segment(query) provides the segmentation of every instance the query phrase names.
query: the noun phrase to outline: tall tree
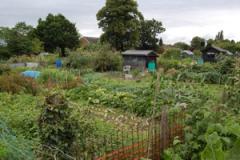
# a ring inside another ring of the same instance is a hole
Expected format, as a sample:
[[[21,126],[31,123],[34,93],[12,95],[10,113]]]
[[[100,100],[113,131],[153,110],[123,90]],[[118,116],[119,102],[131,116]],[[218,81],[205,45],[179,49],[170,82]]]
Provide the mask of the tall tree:
[[[224,34],[223,30],[219,32],[218,33],[216,36],[215,40],[221,40],[219,41],[224,40]]]
[[[44,47],[46,51],[53,52],[58,46],[61,50],[61,56],[66,56],[65,53],[65,49],[67,48],[72,49],[76,48],[79,44],[79,34],[76,28],[75,24],[72,23],[62,15],[60,14],[56,15],[50,14],[46,17],[46,20],[39,19],[37,28],[36,29],[36,35],[38,36],[40,40],[44,42]]]
[[[31,52],[32,43],[30,34],[33,32],[33,27],[29,25],[28,25],[24,22],[19,22],[10,30],[9,31],[7,36],[6,34],[7,43],[9,51],[14,54],[18,55],[27,54]]]
[[[142,49],[151,49],[156,50],[160,47],[159,46],[160,39],[158,38],[159,34],[165,31],[165,28],[163,28],[162,23],[159,21],[157,21],[154,19],[150,20],[143,20],[141,23],[140,37],[140,41],[139,48]]]
[[[117,49],[118,50],[124,50],[137,46],[139,40],[140,34],[139,35],[140,26],[140,22],[143,18],[142,14],[138,11],[138,5],[136,1],[134,0],[106,0],[105,6],[102,9],[101,8],[97,14],[97,19],[99,22],[99,27],[102,28],[103,32],[104,32],[101,37],[101,41],[104,42],[108,42],[113,47]]]
[[[191,42],[191,47],[194,49],[200,50],[204,48],[205,44],[205,40],[202,38],[197,36],[193,38]]]

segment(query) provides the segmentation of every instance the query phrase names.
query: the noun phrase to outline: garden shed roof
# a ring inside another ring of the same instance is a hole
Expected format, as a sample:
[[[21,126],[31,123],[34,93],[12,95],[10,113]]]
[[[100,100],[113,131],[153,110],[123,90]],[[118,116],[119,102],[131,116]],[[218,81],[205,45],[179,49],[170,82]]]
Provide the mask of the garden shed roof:
[[[126,55],[141,56],[147,56],[152,55],[157,56],[156,52],[152,50],[128,50],[124,52],[122,52],[122,55]]]

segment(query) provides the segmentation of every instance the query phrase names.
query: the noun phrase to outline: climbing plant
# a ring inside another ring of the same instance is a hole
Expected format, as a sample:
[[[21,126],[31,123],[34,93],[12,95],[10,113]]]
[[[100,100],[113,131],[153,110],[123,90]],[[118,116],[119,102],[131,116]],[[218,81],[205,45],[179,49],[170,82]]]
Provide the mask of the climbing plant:
[[[54,93],[46,97],[44,106],[41,114],[39,120],[39,127],[41,146],[41,153],[40,157],[45,160],[56,159],[56,158],[60,160],[62,159],[66,159],[70,158],[71,160],[71,150],[76,136],[75,132],[75,128],[77,124],[75,120],[71,118],[71,110],[68,105],[68,103],[64,97],[63,95]]]

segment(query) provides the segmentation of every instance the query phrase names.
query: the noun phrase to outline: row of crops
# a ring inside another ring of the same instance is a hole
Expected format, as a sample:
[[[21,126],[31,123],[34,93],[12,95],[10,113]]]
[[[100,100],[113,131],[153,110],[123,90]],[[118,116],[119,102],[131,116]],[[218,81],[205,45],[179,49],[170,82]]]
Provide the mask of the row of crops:
[[[122,121],[115,123],[115,120],[125,116],[125,118],[134,123],[134,119],[144,120],[152,116],[153,112],[154,96],[157,96],[157,113],[161,112],[162,106],[169,106],[169,112],[174,113],[184,108],[186,112],[185,137],[184,143],[176,139],[172,147],[164,152],[164,159],[171,160],[197,160],[214,159],[218,160],[239,159],[239,155],[237,151],[240,150],[240,126],[239,122],[240,107],[239,60],[227,59],[225,61],[214,64],[205,64],[201,66],[192,64],[187,64],[179,67],[174,64],[176,60],[167,60],[160,70],[160,80],[157,82],[156,74],[149,74],[136,80],[123,80],[121,73],[97,73],[93,72],[81,74],[78,70],[72,70],[65,68],[58,70],[51,67],[43,67],[38,69],[43,74],[39,78],[35,80],[23,78],[18,74],[26,68],[10,69],[1,67],[0,84],[0,159],[9,160],[34,159],[41,157],[43,150],[41,150],[42,137],[39,128],[39,120],[45,108],[45,97],[51,94],[61,93],[68,102],[70,109],[70,116],[67,122],[76,124],[72,130],[75,135],[74,145],[68,153],[79,157],[90,152],[99,152],[97,149],[102,143],[90,143],[89,140],[97,142],[105,135],[110,135],[116,132]],[[108,113],[112,116],[105,119],[98,115],[102,115],[106,116]],[[158,82],[160,87],[156,95],[155,89]],[[125,125],[126,132],[132,127]]]

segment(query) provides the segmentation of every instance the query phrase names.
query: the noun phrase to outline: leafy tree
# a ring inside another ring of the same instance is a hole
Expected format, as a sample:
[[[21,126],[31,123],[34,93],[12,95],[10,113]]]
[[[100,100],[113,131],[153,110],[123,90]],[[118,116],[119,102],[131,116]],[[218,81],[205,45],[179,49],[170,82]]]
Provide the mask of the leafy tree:
[[[159,34],[165,31],[165,28],[162,27],[162,23],[161,22],[154,19],[150,20],[143,20],[141,23],[140,37],[140,41],[139,48],[142,49],[150,49],[157,50],[159,48],[160,40],[158,37]]]
[[[43,50],[42,43],[39,39],[37,39],[33,33],[34,29],[31,25],[28,25],[24,22],[19,22],[12,28],[1,27],[0,30],[0,39],[2,39],[8,45],[2,49],[1,50],[1,58],[4,55],[8,57],[11,55],[19,55],[31,53],[38,53]]]
[[[178,42],[174,44],[174,47],[176,47],[183,50],[188,50],[192,47],[190,46],[186,43],[182,42]]]
[[[10,31],[10,28],[6,27],[0,27],[0,39],[4,41],[6,41]]]
[[[224,40],[224,35],[223,30],[219,32],[218,33],[216,36],[215,40]]]
[[[106,0],[105,6],[97,13],[97,19],[99,22],[99,27],[102,28],[103,32],[104,32],[101,37],[101,41],[104,42],[108,42],[110,45],[118,50],[124,50],[137,46],[139,40],[140,34],[139,32],[140,28],[140,22],[143,18],[142,14],[138,11],[138,5],[136,1],[134,0]]]
[[[14,54],[19,55],[30,53],[32,51],[31,48],[32,43],[31,41],[30,34],[33,30],[33,27],[29,25],[25,25],[27,24],[24,22],[19,22],[7,33],[6,37],[9,51]]]
[[[44,50],[43,44],[42,40],[41,42],[38,38],[33,38],[32,41],[31,47],[31,51],[34,53],[39,53]]]
[[[204,48],[205,44],[205,40],[204,39],[197,36],[193,38],[191,42],[191,47],[195,49],[200,50]]]
[[[58,46],[61,50],[61,56],[66,56],[65,51],[66,48],[74,49],[75,48],[79,45],[79,34],[76,28],[75,24],[72,23],[62,15],[60,14],[56,15],[50,14],[46,17],[46,20],[39,19],[37,28],[36,29],[36,34],[39,38],[40,40],[44,42],[44,47],[46,51],[52,52],[58,48]]]
[[[5,59],[10,57],[10,53],[7,47],[7,42],[6,40],[10,29],[6,27],[0,27],[0,59]]]

